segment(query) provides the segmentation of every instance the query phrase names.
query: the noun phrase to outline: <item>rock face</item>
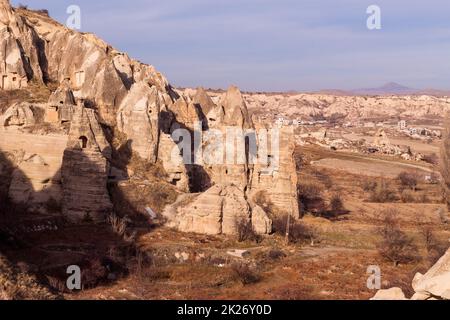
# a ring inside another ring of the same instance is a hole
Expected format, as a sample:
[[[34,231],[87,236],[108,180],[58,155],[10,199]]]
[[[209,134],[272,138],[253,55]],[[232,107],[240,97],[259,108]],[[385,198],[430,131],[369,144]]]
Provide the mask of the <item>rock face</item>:
[[[394,288],[383,290],[379,290],[377,293],[371,300],[407,300],[401,288],[394,287]]]
[[[268,130],[258,132],[249,116],[245,101],[236,87],[231,87],[223,96],[217,106],[203,89],[198,89],[192,99],[199,118],[202,122],[202,134],[203,168],[213,186],[198,196],[188,207],[175,205],[167,209],[165,213],[171,225],[181,231],[214,234],[235,234],[240,223],[250,223],[255,231],[260,234],[268,234],[272,232],[272,222],[265,212],[252,201],[247,200],[260,191],[267,191],[270,201],[283,212],[291,214],[295,218],[299,218],[297,195],[297,178],[295,164],[293,158],[294,144],[292,129]],[[267,148],[265,162],[257,158],[258,152]],[[192,123],[195,118],[194,112],[191,110],[190,117],[176,117]],[[183,100],[177,108],[183,110],[188,110],[188,104]],[[166,158],[160,156],[165,164]],[[187,165],[188,171],[193,169]]]
[[[45,111],[45,122],[51,123],[64,122],[68,122],[72,120],[72,116],[74,112],[74,107],[76,103],[73,93],[69,86],[66,83],[54,91],[51,95],[48,101],[48,104]]]
[[[215,128],[223,122],[224,115],[224,111],[221,107],[216,105],[212,100],[210,96],[208,95],[204,89],[200,87],[197,89],[195,94],[192,100],[193,103],[196,108],[200,118],[203,124],[203,129],[206,130],[210,128]]]
[[[151,88],[146,83],[140,82],[132,86],[130,91],[126,98],[122,103],[118,111],[117,120],[118,129],[126,134],[133,151],[137,152],[141,158],[155,163],[157,159],[159,138],[159,115],[162,101],[155,87]]]
[[[253,196],[260,191],[265,191],[270,201],[279,209],[283,212],[289,214],[295,218],[300,218],[297,195],[297,180],[296,167],[293,155],[295,146],[293,127],[287,128],[280,128],[275,134],[280,136],[274,140],[272,136],[267,137],[269,141],[278,141],[272,143],[271,148],[268,148],[268,160],[266,164],[257,164],[253,172],[250,189]],[[273,143],[278,143],[278,147],[274,147]]]
[[[213,127],[221,133],[210,135],[205,132],[203,140],[203,158],[206,160],[210,157],[216,158],[219,155],[218,161],[206,161],[206,170],[211,178],[212,183],[223,184],[234,184],[242,190],[244,190],[249,186],[249,182],[252,172],[252,166],[249,164],[246,147],[245,134],[247,133],[254,138],[255,132],[253,124],[248,115],[246,104],[239,90],[235,87],[230,87],[223,97],[219,106],[213,107],[213,111],[221,110],[223,114],[216,117]],[[210,117],[211,110],[208,114],[208,119],[214,119]],[[207,108],[211,107],[208,101]],[[203,94],[200,91],[200,98]]]
[[[18,127],[27,126],[35,124],[35,118],[32,110],[29,104],[25,103],[16,103],[7,109],[5,113],[0,116],[0,127]]]
[[[200,117],[198,116],[197,111],[193,103],[186,101],[185,97],[180,97],[170,108],[174,116],[177,123],[190,130],[193,131],[196,123],[200,121]]]
[[[445,254],[425,275],[417,274],[413,281],[413,288],[418,295],[422,296],[425,300],[433,297],[443,299],[450,300],[450,248]]]
[[[63,161],[61,170],[63,190],[63,213],[72,221],[78,222],[84,219],[91,219],[95,221],[103,221],[107,214],[111,213],[112,207],[107,188],[107,182],[109,167],[107,159],[111,156],[109,147],[95,116],[94,110],[86,108],[80,105],[76,107],[71,125],[67,147],[64,153]]]
[[[412,286],[415,292],[415,293],[411,298],[411,300],[450,300],[450,248],[441,259],[424,275],[417,273],[412,282]],[[406,300],[405,296],[400,288],[392,288],[387,290],[379,290],[375,296],[370,300]]]
[[[179,191],[185,192],[189,192],[189,179],[186,167],[184,164],[183,159],[179,153],[175,153],[172,151],[177,149],[177,145],[175,143],[168,134],[160,133],[160,141],[158,151],[158,158],[162,163],[165,170],[169,177],[168,182],[176,186]]]
[[[252,217],[250,205],[245,198],[244,192],[234,185],[215,185],[203,193],[192,197],[194,199],[184,198],[171,206],[167,207],[163,215],[169,218],[169,225],[183,232],[191,232],[208,234],[213,235],[225,234],[230,235],[235,235],[240,225],[245,225],[251,223],[254,227],[255,231],[261,234],[266,234],[271,232],[271,221],[263,211],[259,210]]]
[[[3,63],[0,66],[0,88],[6,90],[12,90],[27,87],[28,81],[32,78],[41,83],[43,79],[41,67],[41,56],[38,48],[41,48],[42,43],[34,29],[29,26],[22,17],[17,15],[11,7],[8,0],[0,0],[0,59]]]
[[[191,96],[173,89],[163,75],[150,66],[143,64],[116,50],[94,35],[70,30],[40,12],[23,9],[13,9],[7,0],[0,0],[0,63],[1,88],[5,90],[22,89],[32,90],[56,86],[47,101],[38,106],[26,102],[10,106],[5,112],[0,111],[0,148],[15,155],[15,169],[8,187],[10,196],[15,202],[42,203],[52,198],[62,206],[63,213],[73,221],[85,219],[102,220],[112,209],[107,188],[110,162],[118,163],[109,141],[126,141],[134,156],[139,156],[144,162],[162,165],[170,183],[176,186],[180,193],[205,192],[197,195],[187,195],[193,203],[168,210],[171,224],[179,230],[212,234],[236,234],[239,223],[251,224],[257,233],[266,234],[272,231],[271,219],[249,198],[253,193],[262,190],[270,191],[273,203],[297,217],[296,194],[291,187],[296,181],[289,138],[282,138],[279,166],[269,173],[270,177],[262,178],[262,173],[275,157],[257,165],[251,161],[265,142],[257,132],[248,111],[246,100],[237,87],[232,86],[220,98],[213,100],[201,87]],[[199,140],[189,142],[185,150],[173,136],[178,128]],[[203,160],[214,158],[219,161],[188,162],[184,157],[186,151],[198,151]],[[58,141],[54,151],[50,151],[52,141]],[[36,152],[24,151],[23,147]]]

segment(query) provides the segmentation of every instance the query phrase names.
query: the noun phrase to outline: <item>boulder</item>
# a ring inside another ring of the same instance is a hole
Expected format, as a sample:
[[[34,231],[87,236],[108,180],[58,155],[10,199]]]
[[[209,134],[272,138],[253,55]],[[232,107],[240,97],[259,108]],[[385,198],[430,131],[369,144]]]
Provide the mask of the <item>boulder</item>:
[[[450,299],[450,248],[441,259],[424,275],[416,274],[412,284],[415,292],[426,296],[444,299]]]
[[[379,290],[376,294],[371,300],[407,300],[402,290],[403,289],[397,288],[399,287],[395,287],[389,289]]]
[[[250,206],[245,197],[244,192],[234,185],[215,185],[203,193],[189,197],[182,195],[183,199],[170,206],[166,207],[163,214],[169,221],[168,225],[184,232],[190,232],[215,235],[223,234],[230,235],[236,235],[240,224],[255,223],[254,230],[260,234],[267,234],[271,232],[271,221],[259,211],[257,209],[254,219],[250,210]]]
[[[227,254],[233,257],[243,259],[249,256],[250,256],[250,252],[247,250],[237,249],[233,249],[235,250],[231,250],[227,251]]]
[[[78,222],[88,219],[99,222],[104,221],[107,215],[111,213],[113,207],[109,195],[107,187],[109,168],[109,162],[108,160],[111,156],[111,151],[109,146],[98,123],[94,110],[85,108],[81,106],[77,106],[70,128],[69,137],[66,150],[64,152],[61,170],[63,199],[62,204],[63,213],[71,222]]]
[[[254,231],[258,234],[268,234],[272,233],[272,221],[261,207],[257,206],[256,206],[252,208],[252,224]]]

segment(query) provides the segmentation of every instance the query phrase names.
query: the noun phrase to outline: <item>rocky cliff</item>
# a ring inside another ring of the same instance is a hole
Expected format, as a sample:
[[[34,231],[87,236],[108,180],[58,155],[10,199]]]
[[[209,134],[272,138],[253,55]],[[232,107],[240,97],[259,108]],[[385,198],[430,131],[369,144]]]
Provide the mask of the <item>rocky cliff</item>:
[[[115,180],[144,179],[145,172],[136,173],[130,166],[131,157],[139,158],[146,168],[153,165],[166,171],[157,173],[178,190],[181,198],[188,194],[190,201],[183,206],[175,205],[167,210],[168,223],[182,231],[216,234],[235,234],[240,223],[252,224],[256,232],[264,234],[271,232],[271,219],[251,198],[255,192],[266,190],[271,195],[273,203],[285,212],[298,217],[295,168],[292,153],[291,132],[282,132],[280,155],[275,157],[279,165],[264,178],[261,173],[273,161],[274,153],[256,164],[251,161],[262,147],[264,142],[250,116],[246,100],[237,87],[232,87],[215,101],[201,87],[189,94],[175,90],[155,68],[132,59],[126,54],[118,51],[94,35],[71,30],[53,20],[42,12],[12,8],[7,0],[0,0],[0,29],[2,90],[22,93],[37,89],[49,93],[46,101],[32,103],[25,98],[3,110],[0,115],[0,151],[20,156],[13,161],[18,173],[8,186],[10,198],[17,202],[25,202],[31,211],[45,211],[45,201],[50,199],[60,204],[62,212],[72,221],[88,220],[101,221],[114,210],[108,183]],[[230,128],[238,132],[237,137],[228,135]],[[208,158],[220,158],[214,162],[203,160]],[[58,142],[56,148],[52,149],[55,138]],[[133,155],[127,158],[122,155],[129,153]]]

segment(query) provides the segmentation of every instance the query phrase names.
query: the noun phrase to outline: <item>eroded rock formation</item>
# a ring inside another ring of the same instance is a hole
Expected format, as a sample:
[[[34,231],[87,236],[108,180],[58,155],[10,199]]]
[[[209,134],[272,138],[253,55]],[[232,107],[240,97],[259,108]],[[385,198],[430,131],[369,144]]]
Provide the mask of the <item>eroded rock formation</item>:
[[[181,231],[188,232],[203,233],[213,235],[225,234],[230,235],[235,235],[239,228],[251,223],[255,231],[261,234],[269,234],[272,230],[271,221],[260,207],[256,207],[252,210],[246,198],[244,192],[234,185],[218,185],[218,183],[203,193],[189,197],[183,196],[173,205],[166,208],[164,215],[169,218],[169,225],[176,228]],[[252,215],[252,211],[256,213]]]
[[[0,149],[20,155],[15,162],[16,172],[9,187],[10,196],[15,201],[35,202],[34,198],[41,198],[41,202],[51,198],[61,205],[63,213],[73,221],[85,219],[101,220],[113,209],[107,187],[108,176],[118,176],[110,171],[110,163],[120,166],[110,143],[116,134],[132,153],[148,164],[161,164],[165,172],[160,174],[177,188],[182,197],[189,196],[191,203],[168,210],[171,225],[180,230],[213,234],[236,234],[239,223],[252,224],[256,232],[263,234],[271,233],[271,218],[249,198],[258,190],[268,190],[274,204],[297,217],[294,169],[289,138],[283,136],[279,165],[264,179],[261,174],[273,159],[269,157],[261,164],[252,162],[264,140],[260,139],[248,111],[246,101],[237,87],[232,87],[218,99],[213,99],[201,87],[191,96],[173,89],[163,75],[150,66],[143,64],[116,50],[94,35],[70,30],[40,12],[11,8],[8,1],[2,0],[0,4],[0,42],[3,48],[0,52],[0,72],[3,90],[24,89],[29,85],[45,88],[47,84],[56,84],[57,89],[51,93],[46,103],[36,106],[26,102],[10,106],[0,117],[1,128],[10,127],[0,138]],[[180,128],[192,138],[184,149],[173,136]],[[12,127],[32,127],[38,131],[27,136],[20,130],[12,132]],[[52,139],[58,139],[58,148],[49,153]],[[25,143],[27,139],[36,142],[32,149]],[[201,156],[200,162],[194,162],[193,154]],[[219,157],[219,161],[203,161],[207,159]],[[44,198],[44,190],[52,190]],[[24,152],[25,147],[36,152]],[[204,192],[193,195],[188,192]],[[191,155],[187,162],[186,153]]]
[[[111,151],[108,144],[98,123],[94,110],[88,109],[81,105],[76,107],[71,125],[67,147],[64,153],[61,171],[63,197],[62,206],[63,212],[67,217],[73,221],[87,220],[91,219],[95,221],[104,221],[107,215],[112,212],[112,205],[107,188],[107,183],[109,168],[108,160],[111,156]]]

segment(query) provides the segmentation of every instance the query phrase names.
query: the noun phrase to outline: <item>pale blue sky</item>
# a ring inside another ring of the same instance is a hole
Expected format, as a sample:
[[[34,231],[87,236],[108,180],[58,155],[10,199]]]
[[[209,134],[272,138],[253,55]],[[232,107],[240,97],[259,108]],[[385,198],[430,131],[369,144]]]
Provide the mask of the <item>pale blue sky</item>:
[[[82,12],[82,31],[95,33],[118,49],[127,52],[133,57],[152,65],[165,74],[174,86],[185,86],[226,87],[232,83],[246,90],[315,90],[328,88],[347,89],[378,86],[392,81],[416,88],[450,89],[450,0],[413,1],[409,0],[189,0],[111,0],[107,1],[77,0],[13,0],[12,4],[24,3],[35,9],[46,8],[55,19],[63,23],[67,20],[66,8],[72,4],[80,5]],[[382,12],[382,30],[371,31],[366,28],[366,8],[372,4],[380,5]]]

